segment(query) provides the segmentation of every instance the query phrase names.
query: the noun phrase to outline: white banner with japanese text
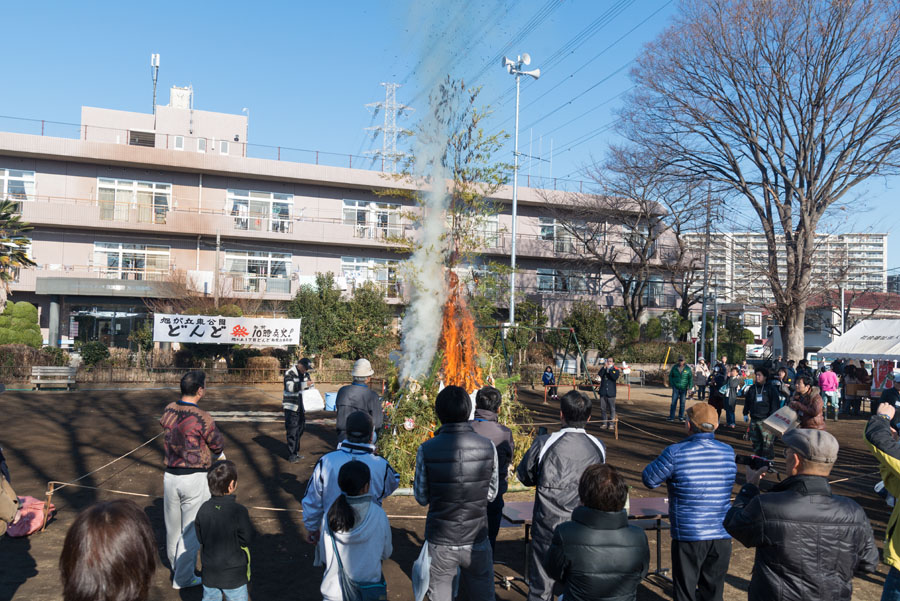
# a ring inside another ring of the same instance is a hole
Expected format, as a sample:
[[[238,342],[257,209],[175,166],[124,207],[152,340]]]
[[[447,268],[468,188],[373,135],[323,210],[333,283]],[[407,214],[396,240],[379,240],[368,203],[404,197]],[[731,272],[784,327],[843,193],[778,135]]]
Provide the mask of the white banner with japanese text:
[[[239,344],[263,346],[286,346],[299,344],[301,319],[206,316],[197,315],[163,314],[158,313],[154,315],[153,342],[209,343],[216,344]]]

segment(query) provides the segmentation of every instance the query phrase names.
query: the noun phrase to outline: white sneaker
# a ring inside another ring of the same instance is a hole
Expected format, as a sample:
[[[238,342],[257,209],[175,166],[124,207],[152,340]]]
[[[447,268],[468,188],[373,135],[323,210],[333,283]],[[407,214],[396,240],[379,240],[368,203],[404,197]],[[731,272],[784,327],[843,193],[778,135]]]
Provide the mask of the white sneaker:
[[[195,575],[190,582],[190,583],[184,586],[181,586],[174,582],[173,581],[172,588],[178,590],[185,588],[190,588],[202,585],[202,578]]]

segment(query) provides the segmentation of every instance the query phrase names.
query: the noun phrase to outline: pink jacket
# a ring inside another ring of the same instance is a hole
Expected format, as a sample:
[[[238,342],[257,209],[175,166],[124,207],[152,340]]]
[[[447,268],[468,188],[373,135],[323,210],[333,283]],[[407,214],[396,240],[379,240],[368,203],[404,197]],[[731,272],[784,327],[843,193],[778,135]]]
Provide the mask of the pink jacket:
[[[838,390],[839,384],[837,375],[831,371],[825,371],[819,377],[819,387],[824,392],[833,392]]]

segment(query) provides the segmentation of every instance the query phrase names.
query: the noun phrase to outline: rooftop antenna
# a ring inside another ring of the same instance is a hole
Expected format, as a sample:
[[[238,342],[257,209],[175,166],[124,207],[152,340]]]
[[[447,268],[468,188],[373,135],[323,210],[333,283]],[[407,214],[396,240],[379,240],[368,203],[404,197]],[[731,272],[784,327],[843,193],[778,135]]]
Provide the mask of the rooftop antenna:
[[[151,54],[150,64],[151,68],[151,74],[153,85],[153,90],[152,109],[154,117],[154,131],[156,127],[156,99],[157,83],[160,60],[160,55],[158,54]]]

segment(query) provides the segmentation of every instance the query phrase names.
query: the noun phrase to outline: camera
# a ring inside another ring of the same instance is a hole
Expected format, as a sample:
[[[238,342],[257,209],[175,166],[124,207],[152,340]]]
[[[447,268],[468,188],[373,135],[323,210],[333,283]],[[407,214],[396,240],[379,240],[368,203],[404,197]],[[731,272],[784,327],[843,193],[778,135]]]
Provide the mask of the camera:
[[[743,465],[748,465],[751,469],[756,470],[766,467],[767,471],[775,472],[775,464],[774,460],[767,459],[767,458],[755,455],[736,455],[735,460],[736,464]]]

